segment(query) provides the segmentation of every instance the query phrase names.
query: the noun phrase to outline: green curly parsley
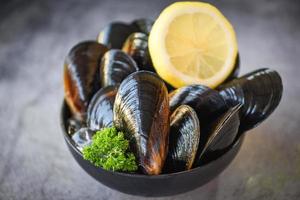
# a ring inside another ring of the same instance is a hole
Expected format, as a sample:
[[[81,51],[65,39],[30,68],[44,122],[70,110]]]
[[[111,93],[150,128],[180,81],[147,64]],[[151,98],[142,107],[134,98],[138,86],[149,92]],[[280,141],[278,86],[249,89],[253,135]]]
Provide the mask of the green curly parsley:
[[[88,160],[96,166],[101,167],[107,170],[118,171],[136,171],[138,167],[137,166],[135,157],[133,153],[129,152],[129,141],[124,137],[124,133],[120,132],[114,127],[109,127],[96,132],[92,139],[92,144],[83,148],[83,156],[85,160]]]

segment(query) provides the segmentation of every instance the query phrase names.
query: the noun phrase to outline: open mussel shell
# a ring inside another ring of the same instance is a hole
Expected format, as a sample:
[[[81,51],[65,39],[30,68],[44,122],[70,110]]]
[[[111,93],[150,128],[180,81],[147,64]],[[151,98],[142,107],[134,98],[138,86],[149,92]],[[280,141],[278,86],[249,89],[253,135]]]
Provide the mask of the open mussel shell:
[[[154,21],[150,19],[136,19],[138,20],[134,20],[132,23],[132,25],[136,27],[139,33],[140,32],[144,33],[148,35],[149,35],[150,32],[152,28]]]
[[[94,41],[86,41],[78,44],[73,47],[68,54],[65,60],[64,69],[64,83],[65,97],[66,101],[70,108],[73,114],[78,116],[78,118],[84,118],[87,108],[89,102],[93,95],[100,87],[99,65],[102,57],[104,53],[108,50],[105,46]]]
[[[132,33],[126,40],[122,48],[122,50],[132,57],[136,62],[138,66],[141,70],[153,71],[154,72],[155,71],[152,65],[152,63],[148,48],[148,37],[145,33],[137,32],[136,33]]]
[[[227,83],[220,86],[220,93],[228,102],[237,101],[243,104],[241,115],[241,120],[240,131],[245,131],[255,127],[268,117],[275,109],[278,105],[281,99],[283,89],[282,82],[280,75],[275,71],[267,68],[263,68],[247,74],[239,78],[233,80]]]
[[[130,34],[137,31],[137,29],[135,26],[120,22],[116,22],[108,25],[99,33],[98,38],[98,42],[105,45],[110,49],[121,49],[123,45],[123,44]]]
[[[130,74],[139,70],[135,62],[132,58],[122,51],[117,49],[112,49],[105,53],[105,54],[102,59],[100,67],[101,82],[101,86],[104,87],[111,85],[115,85],[119,84]]]
[[[200,135],[200,124],[196,113],[190,106],[186,105],[181,105],[172,113],[171,117],[171,121],[169,139],[169,149],[167,158],[164,169],[168,173],[182,171],[191,169],[196,155],[199,143]]]
[[[115,99],[116,94],[118,89],[118,86],[106,86],[108,87],[101,88],[93,97],[89,104],[87,114],[87,125],[90,129],[95,130],[99,130],[105,127],[109,127],[113,125],[113,107]]]
[[[171,112],[181,105],[188,105],[192,107],[196,112],[201,123],[204,122],[210,122],[218,117],[228,109],[228,107],[225,101],[222,97],[218,92],[203,85],[190,85],[183,87],[179,88],[173,91],[169,94],[170,102],[170,108]]]
[[[215,154],[213,153],[224,150],[232,144],[233,144],[237,136],[239,129],[240,123],[239,112],[242,106],[243,105],[239,104],[233,107],[232,107],[226,112],[216,119],[210,126],[209,135],[208,133],[208,138],[203,148],[199,148],[196,158],[195,163],[196,166],[203,164],[202,161],[206,161],[202,159],[205,155],[208,158],[213,158],[209,155],[211,154]]]
[[[162,80],[154,73],[146,71],[138,71],[128,76],[121,84],[117,93],[114,105],[114,123],[117,128],[125,132],[126,136],[130,141],[130,145],[132,150],[135,154],[143,171],[147,174],[153,175],[156,174],[160,174],[167,155],[169,128],[170,125],[169,120],[169,105],[167,88]]]

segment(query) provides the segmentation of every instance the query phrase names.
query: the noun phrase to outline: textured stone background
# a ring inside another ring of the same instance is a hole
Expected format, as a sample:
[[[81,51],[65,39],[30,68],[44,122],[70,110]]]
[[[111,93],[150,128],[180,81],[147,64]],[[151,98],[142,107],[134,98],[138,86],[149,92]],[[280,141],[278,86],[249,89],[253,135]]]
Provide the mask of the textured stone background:
[[[141,199],[114,191],[98,183],[81,169],[73,159],[64,143],[59,124],[59,110],[63,98],[62,75],[62,66],[64,58],[70,48],[79,41],[93,39],[105,24],[117,20],[130,21],[139,17],[155,18],[163,8],[171,2],[166,0],[147,1],[143,0],[129,1],[125,0],[63,1],[34,1],[9,0],[0,2],[0,160],[0,199]],[[237,33],[241,58],[241,74],[260,67],[270,67],[279,71],[282,76],[284,84],[284,93],[281,104],[268,120],[255,129],[249,132],[238,156],[220,176],[203,187],[185,194],[160,199],[250,199],[300,199],[300,81],[299,57],[300,53],[300,5],[299,1],[235,0],[224,0],[222,1],[213,1],[231,21]]]

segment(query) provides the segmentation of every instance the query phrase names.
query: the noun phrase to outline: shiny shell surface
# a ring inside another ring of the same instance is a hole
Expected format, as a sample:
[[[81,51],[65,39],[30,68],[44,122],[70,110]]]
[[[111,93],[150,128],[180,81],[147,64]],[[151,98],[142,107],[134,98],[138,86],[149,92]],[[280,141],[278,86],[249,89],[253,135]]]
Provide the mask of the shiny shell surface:
[[[192,85],[188,86],[182,87],[173,91],[169,94],[170,102],[170,108],[171,112],[181,105],[188,105],[192,107],[196,112],[200,121],[200,123],[205,122],[210,122],[215,119],[223,113],[228,109],[228,107],[225,101],[220,94],[216,91],[205,86],[201,85]]]
[[[137,31],[137,29],[136,27],[125,23],[119,22],[116,22],[112,23],[103,28],[103,30],[99,33],[98,38],[98,42],[105,45],[110,49],[121,49],[123,45],[123,44],[130,34]]]
[[[93,97],[89,104],[87,114],[87,125],[90,129],[95,130],[99,130],[103,128],[112,126],[113,124],[113,109],[115,98],[118,88],[118,86],[106,86],[108,87],[101,88]]]
[[[200,124],[196,113],[190,106],[186,105],[181,105],[173,112],[170,119],[171,121],[169,139],[169,149],[167,159],[165,165],[165,170],[168,174],[168,172],[175,172],[187,170],[191,169],[196,155],[199,143],[200,135]]]
[[[79,118],[84,118],[87,108],[89,102],[95,92],[100,88],[99,65],[103,55],[108,50],[105,46],[94,41],[86,41],[78,44],[73,47],[68,54],[65,60],[64,69],[64,81],[65,99],[73,114],[79,116]]]
[[[228,102],[234,98],[238,101],[243,104],[241,115],[241,131],[245,131],[255,127],[267,118],[275,109],[278,105],[281,99],[283,88],[282,81],[280,75],[275,71],[267,68],[263,68],[252,72],[245,75],[239,78],[233,80],[225,84],[220,86],[220,93]],[[228,91],[230,90],[233,92],[229,95]],[[242,94],[237,90],[242,90]]]
[[[154,21],[150,19],[136,19],[138,20],[134,20],[132,23],[132,25],[136,27],[139,33],[140,32],[144,33],[148,35],[149,35],[150,32],[152,28]]]
[[[152,65],[152,63],[148,48],[148,37],[146,34],[138,32],[134,33],[132,33],[127,39],[124,44],[122,50],[132,57],[136,62],[138,66],[141,70],[153,71],[154,72],[155,71]]]
[[[155,73],[144,71],[139,71],[130,75],[121,83],[116,96],[114,107],[114,118],[115,126],[120,130],[124,131],[126,136],[130,141],[130,145],[132,150],[138,158],[139,164],[144,172],[151,175],[160,174],[162,170],[167,154],[169,130],[170,123],[169,116],[169,105],[167,89],[162,80]]]
[[[122,51],[117,49],[113,49],[108,51],[107,51],[104,55],[101,62],[100,69],[101,82],[101,86],[104,87],[111,85],[115,85],[119,84],[130,74],[134,72],[138,71],[138,68],[135,61],[132,58]]]
[[[224,99],[228,105],[233,106],[237,105],[238,104],[244,105],[245,101],[243,89],[239,86],[234,86],[230,87],[224,88],[219,92]]]
[[[72,135],[82,127],[85,127],[85,122],[80,120],[81,119],[74,118],[76,117],[72,117],[68,119],[67,124],[68,130],[67,128],[67,133],[70,135]]]
[[[72,135],[72,139],[74,142],[77,148],[81,151],[82,151],[84,147],[90,145],[92,141],[92,136],[93,136],[95,132],[86,127],[83,127],[77,131]]]
[[[225,149],[231,145],[234,141],[235,140],[239,130],[240,123],[239,112],[242,106],[243,105],[239,104],[233,107],[232,107],[226,112],[214,121],[211,125],[207,140],[203,148],[199,149],[198,152],[196,160],[195,165],[200,165],[202,161],[202,157],[206,155],[205,154],[209,156],[210,153],[213,153],[217,151],[221,151]]]

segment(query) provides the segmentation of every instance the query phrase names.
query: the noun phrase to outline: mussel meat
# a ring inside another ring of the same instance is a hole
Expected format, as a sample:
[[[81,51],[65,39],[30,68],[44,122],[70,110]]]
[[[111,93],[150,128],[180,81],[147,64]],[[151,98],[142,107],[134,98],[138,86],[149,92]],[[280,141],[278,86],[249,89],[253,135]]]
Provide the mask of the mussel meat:
[[[243,104],[241,115],[241,120],[240,131],[246,131],[250,129],[255,127],[268,117],[275,109],[278,105],[281,99],[283,89],[282,82],[280,75],[275,71],[267,68],[263,68],[247,74],[239,78],[233,80],[227,83],[220,86],[220,94],[228,101],[234,102],[235,101]],[[239,91],[242,90],[242,93]]]
[[[136,62],[139,68],[143,70],[152,71],[154,72],[155,71],[152,65],[152,63],[148,48],[148,37],[146,34],[138,32],[134,33],[132,33],[127,39],[124,44],[122,50],[132,57]]]
[[[128,76],[121,84],[117,93],[114,105],[114,122],[116,127],[120,130],[124,131],[126,136],[130,141],[130,145],[132,150],[135,154],[143,171],[147,174],[160,174],[162,170],[167,154],[169,130],[170,123],[169,122],[169,105],[167,88],[162,80],[154,73],[146,71],[138,71]]]
[[[195,158],[199,143],[200,135],[200,124],[196,113],[190,106],[186,105],[181,105],[173,112],[170,119],[171,121],[169,139],[169,147],[167,159],[164,167],[167,172],[175,172],[187,170],[191,169]]]
[[[138,20],[134,20],[132,23],[132,25],[136,27],[139,33],[140,32],[144,33],[148,35],[149,35],[150,31],[151,31],[154,21],[149,19],[136,19]]]
[[[100,88],[99,65],[102,57],[104,53],[108,50],[105,46],[94,41],[86,41],[78,44],[71,49],[67,56],[65,60],[64,69],[64,81],[65,99],[73,114],[78,116],[78,118],[83,119],[85,115],[87,108],[89,102],[95,92]]]
[[[234,140],[235,140],[239,130],[240,121],[239,116],[239,112],[242,106],[241,104],[237,104],[236,106],[232,107],[226,112],[216,119],[210,126],[208,137],[204,146],[204,147],[198,149],[197,156],[196,155],[195,165],[197,166],[201,164],[203,160],[202,156],[208,155],[210,155],[206,157],[212,158],[214,157],[209,154],[224,150],[232,144],[233,144]]]
[[[113,107],[115,99],[116,94],[118,89],[118,86],[106,86],[108,87],[101,88],[93,97],[89,104],[87,114],[87,124],[90,129],[95,130],[99,130],[105,127],[109,127],[113,125]]]
[[[98,38],[98,42],[105,45],[110,49],[121,49],[123,45],[123,44],[130,34],[137,31],[137,29],[135,26],[120,22],[114,22],[116,23],[112,23],[107,26],[99,33]]]
[[[84,127],[80,129],[72,135],[72,139],[74,142],[76,147],[81,151],[82,151],[84,147],[90,145],[92,141],[92,136],[93,136],[95,132],[86,127]]]
[[[135,62],[132,58],[122,51],[116,49],[112,49],[105,53],[105,54],[102,59],[100,67],[101,85],[103,87],[120,84],[128,75],[136,71],[138,71],[138,68]]]

